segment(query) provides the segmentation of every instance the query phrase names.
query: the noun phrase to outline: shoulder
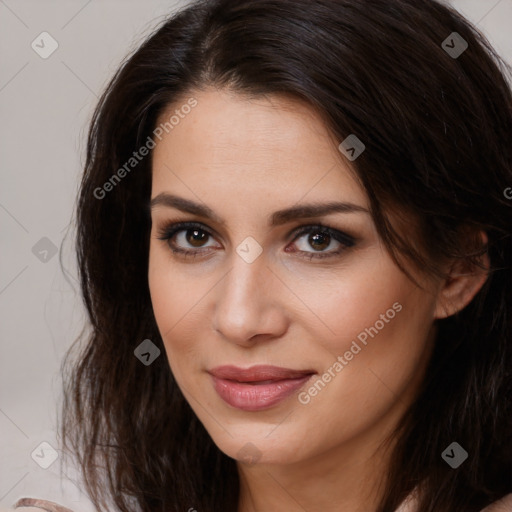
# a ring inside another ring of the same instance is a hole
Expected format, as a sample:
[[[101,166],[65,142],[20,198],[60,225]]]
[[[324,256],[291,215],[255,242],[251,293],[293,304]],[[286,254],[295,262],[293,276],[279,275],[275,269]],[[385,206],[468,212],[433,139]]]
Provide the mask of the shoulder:
[[[512,512],[512,493],[505,496],[499,500],[484,508],[481,512]]]
[[[19,499],[14,505],[14,510],[21,512],[75,512],[75,511],[51,501],[28,497]],[[512,512],[512,493],[505,496],[499,500],[484,508],[481,512]],[[408,511],[409,509],[405,503],[396,512]]]
[[[41,499],[25,497],[18,499],[14,506],[13,510],[20,512],[76,512],[68,508],[53,502]]]
[[[499,500],[494,502],[483,509],[479,512],[512,512],[512,493],[505,496]],[[413,493],[407,497],[407,498],[402,504],[395,512],[415,512],[417,507],[416,497],[414,493]]]

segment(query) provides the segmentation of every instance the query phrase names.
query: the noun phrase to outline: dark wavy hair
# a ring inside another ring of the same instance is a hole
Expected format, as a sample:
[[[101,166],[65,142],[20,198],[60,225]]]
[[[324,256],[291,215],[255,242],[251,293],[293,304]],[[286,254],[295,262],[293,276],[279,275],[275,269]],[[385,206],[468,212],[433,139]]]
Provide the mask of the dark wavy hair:
[[[404,273],[406,261],[427,275],[442,276],[441,261],[465,262],[469,269],[481,267],[481,256],[487,252],[491,264],[487,280],[472,301],[458,313],[437,321],[438,337],[421,389],[394,432],[396,443],[378,512],[392,512],[414,488],[421,488],[419,512],[475,512],[512,491],[512,347],[511,332],[512,202],[504,191],[512,185],[512,99],[509,81],[511,71],[480,31],[452,8],[433,0],[208,0],[193,3],[167,19],[124,61],[99,100],[90,126],[85,167],[76,208],[78,269],[89,326],[70,348],[63,362],[64,400],[59,426],[65,454],[78,462],[88,494],[99,511],[114,506],[120,511],[177,512],[193,507],[201,512],[237,511],[239,480],[236,462],[218,449],[178,388],[165,356],[146,367],[134,355],[134,349],[146,338],[165,350],[153,313],[147,278],[150,227],[151,153],[100,199],[96,193],[152,134],[158,118],[171,104],[207,87],[225,88],[250,97],[283,94],[298,98],[315,109],[339,142],[354,132],[367,147],[352,167],[369,198],[372,217],[388,252]],[[455,440],[469,451],[469,458],[455,470],[443,461],[440,453]],[[457,59],[446,51],[442,42],[455,31],[469,44]],[[415,240],[405,237],[392,221],[392,214],[415,227]],[[474,233],[486,232],[487,244]]]

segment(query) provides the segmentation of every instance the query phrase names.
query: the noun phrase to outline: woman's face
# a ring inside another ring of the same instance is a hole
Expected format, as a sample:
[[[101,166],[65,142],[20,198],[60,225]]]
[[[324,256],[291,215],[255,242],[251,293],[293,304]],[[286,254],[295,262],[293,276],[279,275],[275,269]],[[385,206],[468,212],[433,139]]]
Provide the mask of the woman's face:
[[[240,461],[283,464],[312,460],[335,449],[361,456],[375,448],[413,399],[430,354],[437,311],[438,285],[427,284],[428,291],[418,288],[400,271],[382,245],[368,211],[369,201],[319,117],[307,106],[289,98],[252,99],[211,89],[193,94],[198,104],[162,135],[153,153],[152,220],[149,266],[149,283],[154,311],[173,375],[190,405],[222,452]],[[194,223],[163,239],[175,224],[181,222]],[[259,365],[279,367],[265,371],[243,372]],[[326,204],[347,203],[328,213]],[[176,104],[161,119],[166,120],[181,105]],[[218,368],[223,366],[238,367],[230,372]]]

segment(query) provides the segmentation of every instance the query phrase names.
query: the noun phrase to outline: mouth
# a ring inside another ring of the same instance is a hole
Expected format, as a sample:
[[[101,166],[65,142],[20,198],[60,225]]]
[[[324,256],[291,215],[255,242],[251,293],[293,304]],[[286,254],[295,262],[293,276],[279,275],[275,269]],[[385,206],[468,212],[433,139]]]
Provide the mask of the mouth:
[[[258,411],[270,408],[285,399],[305,385],[316,372],[312,370],[296,370],[273,366],[260,365],[245,369],[232,366],[221,366],[208,371],[212,378],[214,387],[219,396],[232,407],[246,411]]]

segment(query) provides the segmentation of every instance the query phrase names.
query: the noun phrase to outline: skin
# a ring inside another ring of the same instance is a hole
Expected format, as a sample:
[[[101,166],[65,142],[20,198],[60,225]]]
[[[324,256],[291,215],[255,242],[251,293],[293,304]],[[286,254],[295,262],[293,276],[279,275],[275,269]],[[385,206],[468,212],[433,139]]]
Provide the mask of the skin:
[[[335,213],[316,218],[294,219],[282,225],[268,227],[268,217],[277,210],[303,203],[343,201],[369,208],[368,198],[354,178],[349,161],[342,156],[319,116],[308,106],[288,97],[249,98],[221,90],[193,91],[198,105],[156,144],[153,156],[152,199],[166,192],[209,206],[225,223],[163,205],[153,207],[148,277],[153,307],[171,369],[182,392],[220,450],[236,459],[241,481],[239,512],[284,510],[291,511],[374,511],[380,497],[389,454],[385,439],[414,397],[428,361],[436,332],[435,320],[454,313],[466,305],[485,281],[485,276],[470,275],[454,267],[453,277],[445,280],[428,280],[416,274],[424,289],[413,284],[398,268],[384,248],[369,213]],[[373,326],[397,302],[403,307],[308,404],[301,404],[295,394],[267,410],[249,413],[229,406],[217,395],[207,370],[228,363],[245,368],[259,363],[298,369],[313,369],[320,377],[367,327]],[[294,240],[293,230],[319,222],[358,238],[354,247],[346,247],[329,237],[321,249],[308,242],[308,233]],[[174,245],[197,252],[194,258],[172,253],[169,242],[158,238],[168,222],[200,222],[207,233],[197,243],[186,229],[174,236]],[[246,262],[235,250],[250,235],[264,250],[252,263]],[[243,446],[251,442],[260,456],[255,464],[245,462]],[[300,256],[339,250],[340,254],[322,259],[310,259]],[[182,103],[176,102],[161,118],[166,118]]]

